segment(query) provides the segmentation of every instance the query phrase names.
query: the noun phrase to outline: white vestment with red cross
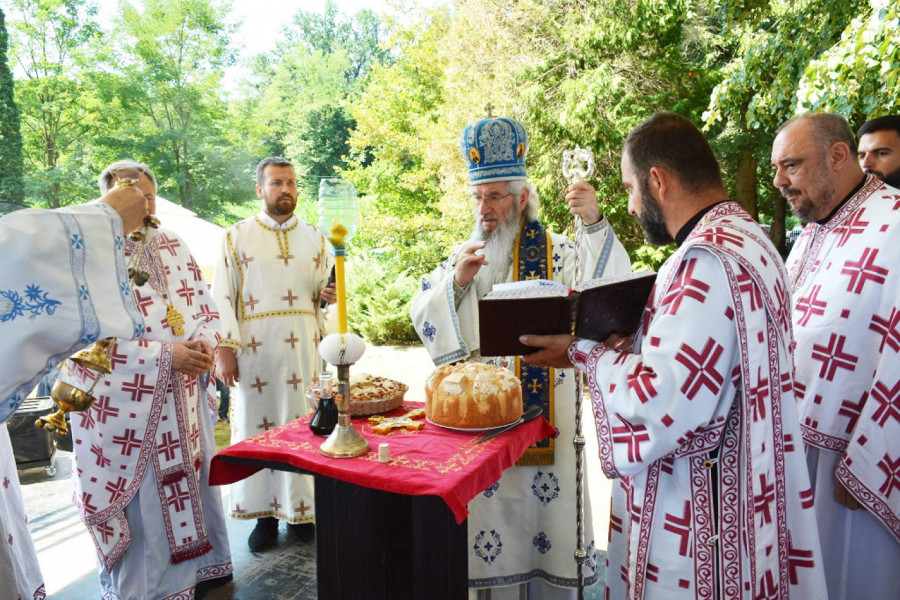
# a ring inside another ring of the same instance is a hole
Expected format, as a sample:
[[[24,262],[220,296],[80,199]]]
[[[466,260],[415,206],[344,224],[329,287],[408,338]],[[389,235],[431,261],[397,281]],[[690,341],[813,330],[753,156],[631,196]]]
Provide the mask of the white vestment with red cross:
[[[810,468],[817,487],[815,500],[826,563],[830,598],[900,597],[900,384],[900,191],[869,175],[864,184],[826,223],[808,223],[786,262],[793,282],[793,323],[795,335],[796,389],[804,441],[811,446]],[[837,480],[865,509],[853,512],[833,500]]]
[[[192,589],[202,571],[209,578],[227,574],[231,568],[227,542],[212,543],[209,529],[224,529],[224,516],[219,498],[210,492],[204,473],[214,451],[211,431],[217,417],[214,380],[184,375],[173,370],[173,343],[201,339],[216,349],[219,324],[217,310],[197,264],[182,240],[174,233],[161,228],[151,232],[137,267],[149,273],[149,281],[132,292],[154,342],[118,340],[110,355],[113,371],[102,377],[92,393],[96,400],[87,411],[71,413],[75,461],[73,500],[94,541],[104,570],[113,576],[100,575],[105,594],[116,597],[138,593],[146,597],[162,597]],[[154,529],[166,532],[155,540],[164,547],[156,550],[166,561],[153,567],[160,587],[145,588],[136,577],[119,581],[114,571],[125,558],[136,553],[141,561],[148,560],[148,536],[134,552],[128,553],[135,525],[126,516],[126,508],[139,497],[141,508],[130,511],[142,518],[146,502],[155,506],[153,523],[140,523],[141,530]],[[97,374],[69,360],[61,379],[87,391]],[[184,317],[183,334],[177,334],[166,319],[169,303]],[[127,240],[125,250],[131,264],[140,247]],[[176,575],[167,568],[185,571]]]
[[[580,339],[569,348],[570,359],[586,372],[595,416],[601,462],[607,475],[614,479],[606,592],[609,598],[658,599],[737,598],[826,598],[810,489],[793,393],[789,281],[778,254],[759,227],[737,203],[727,202],[714,206],[697,224],[679,250],[662,265],[646,309],[641,330],[631,351],[615,351],[600,343]]]
[[[254,217],[238,222],[226,231],[221,259],[216,269],[212,288],[222,316],[222,345],[236,351],[240,378],[230,405],[231,441],[235,443],[308,414],[310,408],[305,396],[306,388],[325,364],[318,353],[318,342],[322,338],[324,321],[318,295],[326,285],[334,262],[334,257],[323,236],[315,227],[293,216],[283,224],[278,224],[263,212]],[[276,517],[294,524],[314,522],[313,480],[311,476],[267,469],[230,486],[229,516],[236,518]]]

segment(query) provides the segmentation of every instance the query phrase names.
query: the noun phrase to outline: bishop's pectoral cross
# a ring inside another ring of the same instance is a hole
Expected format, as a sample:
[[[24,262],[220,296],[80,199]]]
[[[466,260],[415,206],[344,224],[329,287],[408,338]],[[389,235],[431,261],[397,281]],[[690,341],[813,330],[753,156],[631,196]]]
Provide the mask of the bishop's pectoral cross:
[[[184,335],[185,331],[184,326],[184,318],[179,311],[175,308],[173,304],[169,303],[167,308],[166,321],[173,331],[174,335],[179,336]]]

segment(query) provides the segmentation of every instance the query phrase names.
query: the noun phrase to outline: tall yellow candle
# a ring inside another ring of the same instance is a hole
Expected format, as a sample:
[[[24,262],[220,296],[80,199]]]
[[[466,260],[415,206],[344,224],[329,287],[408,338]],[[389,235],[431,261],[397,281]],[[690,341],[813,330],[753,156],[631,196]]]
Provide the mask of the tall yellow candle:
[[[336,291],[338,311],[338,330],[339,334],[343,334],[347,333],[346,303],[346,294],[344,270],[344,260],[345,250],[344,239],[347,234],[347,229],[341,224],[335,220],[331,230],[331,235],[327,238],[334,248],[335,254],[335,273]]]

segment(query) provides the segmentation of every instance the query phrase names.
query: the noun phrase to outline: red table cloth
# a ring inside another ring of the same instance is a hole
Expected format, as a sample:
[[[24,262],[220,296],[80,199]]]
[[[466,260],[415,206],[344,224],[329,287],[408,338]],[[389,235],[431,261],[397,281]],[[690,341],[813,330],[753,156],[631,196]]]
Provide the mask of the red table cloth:
[[[524,423],[484,443],[474,443],[485,433],[454,431],[427,422],[424,429],[416,431],[394,430],[384,435],[375,433],[364,417],[353,419],[356,429],[369,442],[370,452],[357,458],[330,458],[319,454],[319,448],[325,438],[314,435],[307,426],[311,415],[270,430],[221,450],[211,460],[210,485],[230,484],[252,475],[262,468],[227,462],[228,457],[281,463],[357,485],[405,495],[436,495],[444,500],[453,513],[457,523],[462,523],[468,515],[467,505],[469,501],[499,479],[503,471],[513,465],[531,445],[544,438],[557,435],[556,429],[543,418]],[[380,443],[390,443],[391,459],[389,463],[378,463],[377,450]],[[421,408],[423,404],[408,402],[385,416],[397,416],[415,408]]]

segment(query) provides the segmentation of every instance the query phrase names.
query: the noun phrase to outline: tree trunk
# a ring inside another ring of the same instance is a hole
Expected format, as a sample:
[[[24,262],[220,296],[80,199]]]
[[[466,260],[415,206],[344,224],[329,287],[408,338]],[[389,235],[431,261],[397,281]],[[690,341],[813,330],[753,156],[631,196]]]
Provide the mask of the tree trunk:
[[[786,231],[785,227],[787,210],[785,198],[777,190],[773,190],[773,202],[774,210],[773,219],[770,237],[776,248],[783,257],[787,257],[786,235]]]
[[[758,219],[757,182],[757,159],[751,152],[741,152],[739,159],[736,175],[735,193],[736,199],[754,219]]]

